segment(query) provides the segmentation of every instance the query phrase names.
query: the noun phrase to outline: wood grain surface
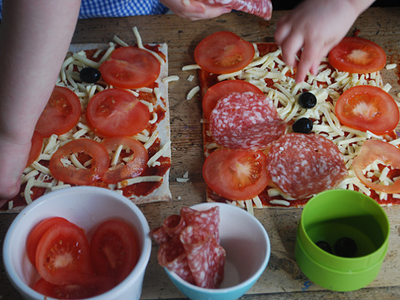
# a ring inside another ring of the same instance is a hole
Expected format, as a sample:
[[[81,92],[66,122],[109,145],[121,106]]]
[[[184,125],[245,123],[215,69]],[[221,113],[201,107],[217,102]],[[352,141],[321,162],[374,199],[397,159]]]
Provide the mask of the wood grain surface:
[[[139,205],[152,228],[159,226],[164,218],[173,213],[178,213],[182,206],[188,206],[205,201],[205,186],[201,173],[203,161],[200,100],[196,97],[191,100],[186,100],[186,96],[190,89],[198,84],[195,80],[191,82],[186,79],[191,75],[195,75],[195,71],[182,71],[183,66],[194,63],[193,54],[194,48],[200,40],[212,33],[221,30],[232,31],[250,42],[272,41],[277,19],[286,12],[278,10],[268,22],[244,13],[232,13],[210,20],[192,22],[172,15],[146,16],[82,20],[78,23],[72,43],[95,43],[112,41],[114,34],[127,42],[135,41],[131,27],[137,26],[144,43],[168,43],[169,74],[180,76],[180,81],[170,83],[169,90],[171,121],[172,155],[172,167],[170,177],[170,187],[173,197],[173,201]],[[310,282],[297,266],[294,256],[294,247],[297,226],[301,215],[301,209],[255,209],[255,215],[265,227],[270,237],[272,250],[270,262],[260,279],[242,299],[319,299],[400,299],[400,206],[385,208],[391,224],[389,248],[381,270],[375,281],[368,286],[358,291],[343,293],[328,291]],[[400,63],[400,6],[387,8],[371,8],[361,15],[349,32],[376,42],[384,48],[388,56],[388,63]],[[143,287],[142,299],[178,299],[184,297],[170,282],[162,268],[158,266],[156,256],[157,248],[154,244]],[[7,278],[1,260],[0,265],[0,300],[17,300],[22,299]],[[395,70],[382,70],[384,82],[392,85],[391,94],[396,101],[400,101],[399,70],[396,66]],[[1,214],[0,219],[0,253],[6,232],[16,214]],[[187,171],[190,179],[188,183],[179,183],[175,180],[181,176]]]

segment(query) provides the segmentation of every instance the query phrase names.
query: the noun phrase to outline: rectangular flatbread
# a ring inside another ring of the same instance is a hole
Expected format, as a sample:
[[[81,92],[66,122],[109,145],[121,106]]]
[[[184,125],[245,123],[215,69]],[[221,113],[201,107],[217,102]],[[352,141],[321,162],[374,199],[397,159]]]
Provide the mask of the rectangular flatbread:
[[[80,79],[79,72],[82,68],[91,67],[98,69],[101,64],[108,59],[115,49],[121,47],[139,47],[152,53],[160,63],[160,73],[154,84],[148,87],[130,90],[136,97],[148,107],[151,117],[147,128],[134,136],[130,137],[139,141],[146,149],[149,159],[145,170],[138,176],[124,180],[115,184],[107,184],[100,179],[92,185],[108,188],[124,195],[136,204],[171,200],[171,193],[169,187],[169,177],[171,162],[170,120],[168,94],[168,44],[160,44],[142,45],[141,38],[136,34],[139,43],[131,46],[118,38],[108,44],[83,44],[71,45],[63,65],[56,85],[66,87],[75,92],[81,101],[82,113],[79,122],[68,132],[58,136],[54,134],[44,139],[40,156],[29,166],[25,170],[23,174],[20,194],[10,200],[1,208],[0,212],[19,212],[28,204],[42,195],[61,188],[67,188],[73,185],[59,180],[52,175],[49,169],[49,162],[53,154],[62,146],[73,140],[88,138],[100,143],[104,138],[94,132],[87,123],[85,115],[85,110],[89,101],[96,93],[113,87],[101,79],[95,83],[85,83]],[[129,151],[122,147],[121,157],[110,157],[110,159],[125,164],[129,162]],[[65,158],[69,165],[76,163],[73,159]],[[88,161],[84,167],[90,167],[90,161]],[[79,162],[77,168],[81,167]]]

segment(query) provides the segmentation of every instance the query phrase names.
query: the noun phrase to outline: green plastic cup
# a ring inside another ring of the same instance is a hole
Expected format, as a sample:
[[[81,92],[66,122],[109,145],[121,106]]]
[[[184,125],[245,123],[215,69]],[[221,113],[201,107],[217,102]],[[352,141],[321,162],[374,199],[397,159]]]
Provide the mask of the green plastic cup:
[[[310,280],[324,288],[335,291],[350,291],[359,289],[371,283],[379,273],[388,248],[390,227],[388,217],[380,205],[371,198],[359,192],[339,189],[322,192],[311,199],[304,208],[298,228],[295,249],[296,260],[301,270]],[[344,238],[353,241],[357,247],[350,247],[351,256],[344,256],[340,248],[340,242]],[[321,241],[329,245],[332,253],[317,246]]]

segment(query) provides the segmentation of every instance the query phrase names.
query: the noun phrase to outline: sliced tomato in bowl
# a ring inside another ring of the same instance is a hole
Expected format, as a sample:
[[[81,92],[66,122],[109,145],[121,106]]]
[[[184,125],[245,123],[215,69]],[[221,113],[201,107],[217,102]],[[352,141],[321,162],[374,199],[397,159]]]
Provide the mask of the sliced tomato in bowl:
[[[203,177],[208,186],[215,192],[228,199],[235,200],[246,200],[251,199],[260,194],[266,187],[270,181],[270,177],[266,169],[266,162],[267,158],[263,152],[259,151],[232,150],[228,149],[221,149],[213,152],[206,159],[203,166]]]
[[[334,109],[339,120],[343,125],[366,132],[366,130],[378,135],[382,135],[393,131],[397,126],[399,122],[399,109],[395,101],[391,96],[381,88],[373,86],[362,85],[353,87],[344,92],[339,98]]]
[[[50,171],[55,178],[64,182],[73,184],[84,185],[88,185],[100,179],[108,169],[110,163],[110,159],[107,150],[99,143],[93,140],[84,138],[71,141],[58,149],[51,157],[49,167]],[[78,168],[74,165],[65,165],[64,160],[72,154],[82,155],[88,162],[91,159],[90,167],[86,168]]]
[[[132,136],[142,131],[148,126],[150,118],[149,108],[138,99],[130,91],[119,89],[109,89],[98,93],[93,96],[87,107],[86,114],[89,126],[92,127],[93,131],[98,134],[104,136]]]
[[[99,69],[102,77],[106,82],[115,87],[130,89],[145,87],[151,85],[158,77],[160,73],[160,63],[154,55],[148,51],[135,47],[122,47],[113,51],[109,60],[102,63]]]
[[[111,277],[115,279],[117,284],[126,278],[136,265],[140,254],[140,248],[135,234],[131,227],[124,221],[116,219],[112,219],[102,223],[94,232],[90,242],[90,256],[96,273],[101,276]]]
[[[227,31],[221,31],[210,35],[203,39],[196,47],[194,53],[194,57],[197,64],[203,69],[208,72],[218,74],[223,74],[235,72],[243,69],[251,62],[254,56],[255,52],[253,45],[231,32]]]
[[[58,222],[43,234],[38,243],[36,249],[35,265],[40,276],[52,284],[61,285],[72,284],[86,282],[94,273],[90,262],[89,249],[89,242],[83,229],[72,223],[68,222]]]
[[[384,50],[377,44],[371,41],[357,37],[344,37],[342,41],[331,50],[328,56],[329,62],[333,67],[340,71],[352,73],[369,73],[379,71],[386,65],[386,55]]]
[[[31,263],[35,266],[36,262],[35,263],[36,257],[36,249],[39,242],[42,236],[53,226],[59,223],[60,222],[70,222],[66,219],[61,217],[52,217],[45,219],[38,223],[30,232],[27,239],[26,244],[26,248],[28,257]]]
[[[392,185],[385,185],[373,182],[364,175],[364,171],[368,166],[376,161],[378,161],[394,169],[400,169],[400,149],[390,143],[378,140],[367,140],[362,146],[360,153],[353,161],[352,165],[357,177],[359,178],[362,183],[376,191],[379,191],[387,193],[400,193],[400,179],[395,180]]]
[[[251,92],[263,95],[263,92],[256,86],[252,84],[242,80],[225,80],[227,81],[222,81],[210,87],[205,94],[202,101],[202,105],[204,117],[208,119],[210,115],[213,108],[215,107],[218,100],[227,95],[234,92],[244,93],[245,92]]]
[[[53,91],[49,100],[36,125],[36,130],[45,138],[49,137],[53,134],[61,135],[72,129],[78,122],[81,115],[81,104],[77,95],[67,87],[56,86]]]
[[[102,180],[108,183],[117,183],[121,181],[129,178],[133,178],[140,175],[146,168],[146,164],[148,160],[148,154],[146,149],[141,142],[131,138],[127,137],[109,137],[102,140],[102,145],[105,147],[109,154],[115,153],[119,146],[124,146],[128,147],[130,151],[124,153],[127,158],[129,154],[129,160],[127,163],[123,162],[118,163],[116,160],[115,165],[112,160],[112,168],[106,171],[102,178]]]

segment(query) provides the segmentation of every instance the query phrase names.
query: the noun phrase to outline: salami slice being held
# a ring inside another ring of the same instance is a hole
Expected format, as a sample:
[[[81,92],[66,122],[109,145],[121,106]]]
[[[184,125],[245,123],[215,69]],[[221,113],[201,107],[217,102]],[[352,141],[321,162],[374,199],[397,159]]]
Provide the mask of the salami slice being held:
[[[272,9],[272,4],[270,0],[201,0],[203,3],[214,6],[221,6],[229,8],[235,10],[246,12],[260,17],[266,20],[270,20],[272,13],[273,7]]]
[[[321,135],[292,133],[283,135],[280,139],[273,143],[267,155],[268,167],[272,181],[285,193],[295,199],[304,199],[323,191],[336,187],[344,178],[347,174],[347,170],[345,166],[343,156],[335,144]]]
[[[278,138],[285,133],[286,128],[286,124],[279,116],[272,100],[266,96],[249,92],[243,93],[232,93],[220,99],[210,115],[210,130],[216,142],[220,145],[224,147],[236,150],[259,150],[267,148],[270,143]]]

